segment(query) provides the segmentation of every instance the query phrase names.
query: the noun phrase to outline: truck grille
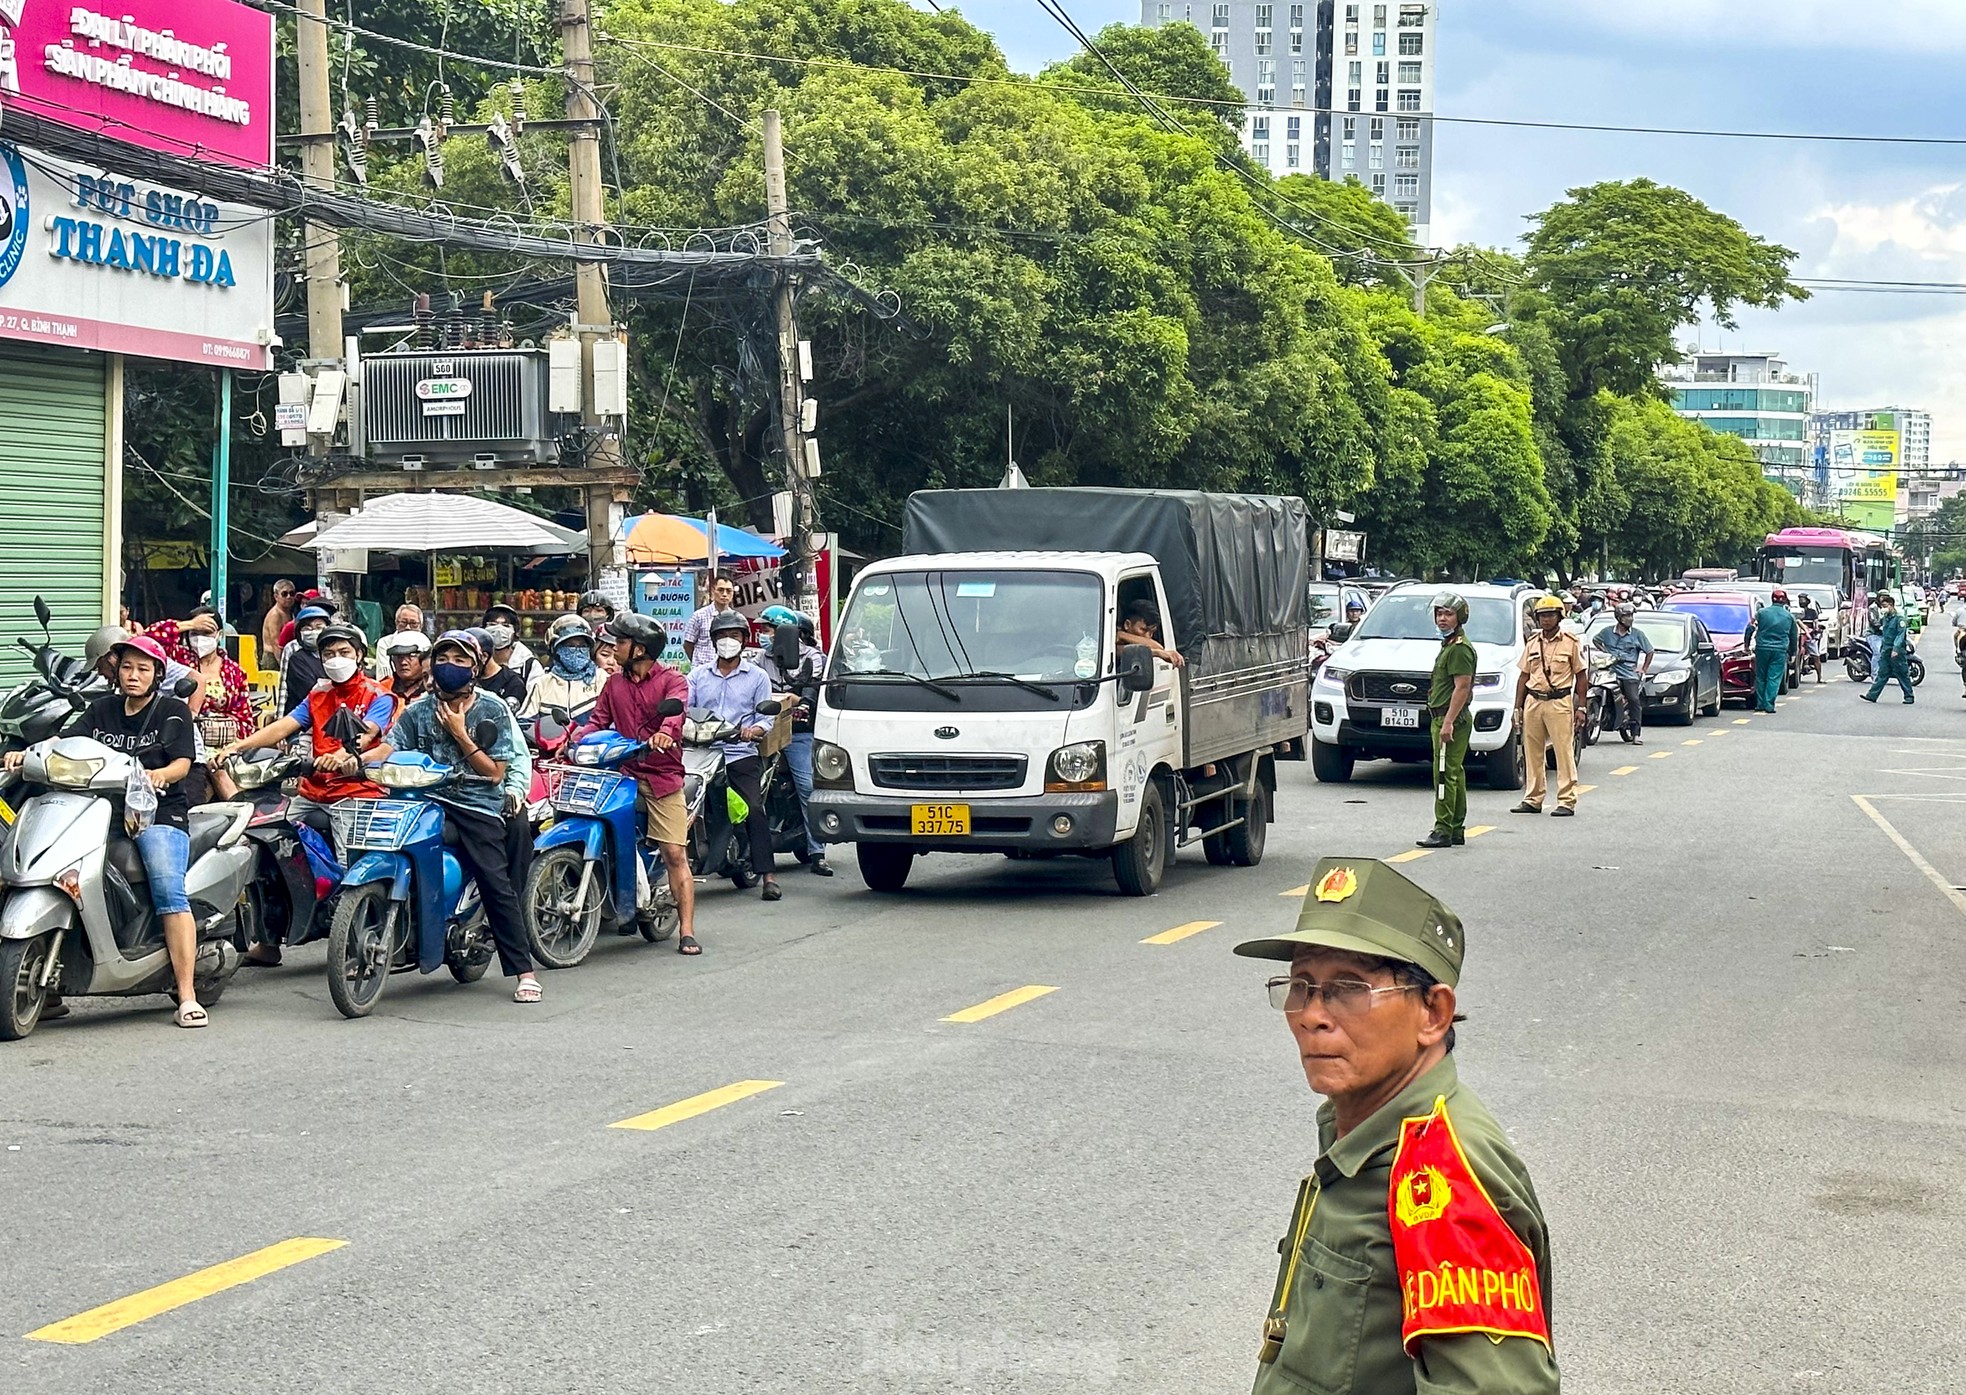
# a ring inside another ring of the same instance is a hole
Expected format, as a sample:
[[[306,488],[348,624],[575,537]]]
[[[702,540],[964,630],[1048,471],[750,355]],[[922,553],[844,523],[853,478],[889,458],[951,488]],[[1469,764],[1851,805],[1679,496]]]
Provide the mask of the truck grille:
[[[886,788],[923,791],[998,790],[1019,788],[1024,780],[1028,761],[1022,756],[964,756],[885,754],[870,758],[870,770],[875,784]]]
[[[1352,675],[1348,696],[1351,700],[1384,704],[1425,705],[1431,682],[1431,674],[1362,671]]]

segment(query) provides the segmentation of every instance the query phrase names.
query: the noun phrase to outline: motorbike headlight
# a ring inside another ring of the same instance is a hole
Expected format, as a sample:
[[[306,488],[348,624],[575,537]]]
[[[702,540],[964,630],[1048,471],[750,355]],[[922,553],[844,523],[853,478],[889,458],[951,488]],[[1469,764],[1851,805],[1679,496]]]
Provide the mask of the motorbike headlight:
[[[1053,778],[1047,782],[1047,790],[1067,785],[1076,788],[1104,788],[1105,748],[1103,741],[1095,740],[1068,745],[1053,752],[1049,762]]]
[[[440,770],[405,764],[394,764],[386,761],[370,770],[371,776],[378,783],[393,789],[417,789],[426,788],[440,783],[445,777]]]
[[[849,777],[851,768],[850,758],[843,748],[828,742],[815,742],[813,748],[813,768],[816,776],[829,782],[843,782]]]
[[[603,750],[597,745],[585,745],[575,749],[572,755],[572,763],[583,766],[596,766],[600,764]]]
[[[44,768],[49,784],[69,788],[86,789],[104,767],[105,761],[101,758],[78,759],[51,752],[44,758]]]

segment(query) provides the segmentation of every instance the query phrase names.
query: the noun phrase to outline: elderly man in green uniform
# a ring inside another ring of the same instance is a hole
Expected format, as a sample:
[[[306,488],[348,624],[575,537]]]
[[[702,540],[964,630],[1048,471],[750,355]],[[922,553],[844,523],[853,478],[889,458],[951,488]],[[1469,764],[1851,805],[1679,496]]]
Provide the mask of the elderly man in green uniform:
[[[1254,1395],[1555,1395],[1560,1386],[1550,1326],[1551,1262],[1546,1226],[1526,1168],[1489,1112],[1458,1079],[1455,1062],[1456,987],[1465,952],[1465,934],[1457,916],[1391,866],[1371,859],[1326,858],[1319,862],[1295,932],[1239,944],[1238,955],[1289,962],[1290,973],[1268,981],[1270,1003],[1284,1012],[1307,1082],[1325,1101],[1317,1113],[1320,1155],[1299,1188],[1258,1356]]]
[[[1434,829],[1416,844],[1424,849],[1464,845],[1466,838],[1467,792],[1465,765],[1474,720],[1467,710],[1478,665],[1477,653],[1464,632],[1470,611],[1464,596],[1445,590],[1434,598],[1434,616],[1442,641],[1433,670],[1429,698],[1436,805]]]

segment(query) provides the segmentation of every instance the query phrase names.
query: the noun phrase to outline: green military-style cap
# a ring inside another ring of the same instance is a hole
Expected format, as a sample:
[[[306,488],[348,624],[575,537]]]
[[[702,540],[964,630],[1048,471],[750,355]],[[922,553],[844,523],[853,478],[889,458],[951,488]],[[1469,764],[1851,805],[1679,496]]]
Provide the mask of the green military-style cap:
[[[1465,951],[1463,928],[1457,916],[1432,895],[1390,865],[1376,859],[1328,857],[1318,862],[1294,932],[1245,942],[1234,947],[1238,956],[1290,961],[1306,946],[1317,946],[1382,957],[1416,965],[1447,986],[1457,985]]]

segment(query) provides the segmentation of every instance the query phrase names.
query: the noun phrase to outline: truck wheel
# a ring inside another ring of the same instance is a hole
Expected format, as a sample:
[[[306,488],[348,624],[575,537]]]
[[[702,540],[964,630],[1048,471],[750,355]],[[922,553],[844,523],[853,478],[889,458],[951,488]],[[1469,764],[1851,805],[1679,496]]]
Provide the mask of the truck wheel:
[[[1312,738],[1311,763],[1316,781],[1323,783],[1346,783],[1351,780],[1355,762],[1353,755],[1345,748],[1326,744]]]
[[[1252,867],[1260,864],[1265,850],[1270,812],[1270,792],[1259,779],[1251,797],[1245,801],[1237,801],[1237,807],[1245,823],[1224,833],[1230,862],[1235,866]]]
[[[883,893],[895,893],[904,889],[915,857],[910,845],[864,842],[856,844],[856,857],[863,880],[870,890]]]
[[[1522,788],[1525,780],[1525,757],[1519,733],[1504,747],[1487,756],[1485,776],[1490,790],[1511,791]]]
[[[1165,868],[1167,828],[1163,802],[1158,786],[1150,780],[1143,789],[1141,810],[1135,834],[1126,842],[1115,847],[1111,854],[1115,878],[1122,892],[1131,896],[1149,896],[1157,890]]]

